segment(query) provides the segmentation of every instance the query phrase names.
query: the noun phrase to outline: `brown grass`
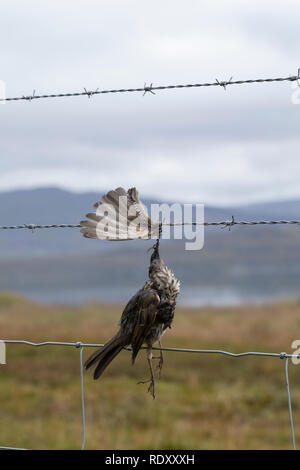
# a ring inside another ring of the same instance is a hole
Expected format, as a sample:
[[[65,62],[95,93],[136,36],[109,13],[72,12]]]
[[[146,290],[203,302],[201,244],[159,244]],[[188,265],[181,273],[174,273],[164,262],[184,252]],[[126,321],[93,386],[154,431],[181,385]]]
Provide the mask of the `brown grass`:
[[[157,399],[153,401],[143,385],[136,385],[137,381],[147,377],[148,373],[145,358],[142,351],[135,367],[131,367],[129,353],[124,351],[110,366],[100,381],[94,382],[89,374],[85,374],[85,389],[87,420],[87,448],[120,449],[171,449],[178,448],[213,449],[290,448],[291,444],[287,403],[284,378],[284,363],[281,359],[249,357],[235,359],[221,356],[178,353],[166,353],[162,380],[157,385]],[[7,365],[0,366],[0,445],[46,449],[79,448],[81,439],[79,352],[76,348],[52,347],[35,348],[21,345],[7,345]],[[174,327],[164,336],[164,346],[173,346],[211,349],[215,348],[238,352],[249,350],[276,352],[284,351],[291,352],[291,342],[300,337],[300,304],[286,301],[272,305],[225,308],[177,309]],[[104,342],[115,332],[122,308],[118,305],[98,304],[86,304],[80,307],[35,304],[10,293],[2,293],[0,297],[0,336],[5,339]],[[300,438],[300,420],[298,407],[300,403],[300,378],[297,367],[291,364],[290,370],[296,437]]]

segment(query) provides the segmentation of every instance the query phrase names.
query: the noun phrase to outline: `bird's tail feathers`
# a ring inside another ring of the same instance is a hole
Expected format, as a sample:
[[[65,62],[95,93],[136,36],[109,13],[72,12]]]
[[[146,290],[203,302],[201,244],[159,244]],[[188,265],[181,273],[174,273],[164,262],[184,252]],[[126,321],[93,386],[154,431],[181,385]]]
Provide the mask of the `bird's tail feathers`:
[[[98,363],[95,369],[94,374],[94,378],[95,380],[99,378],[110,363],[119,353],[123,348],[123,347],[127,345],[127,341],[121,336],[117,333],[114,337],[109,340],[105,345],[97,350],[89,357],[85,363],[85,368],[87,370],[94,365]]]

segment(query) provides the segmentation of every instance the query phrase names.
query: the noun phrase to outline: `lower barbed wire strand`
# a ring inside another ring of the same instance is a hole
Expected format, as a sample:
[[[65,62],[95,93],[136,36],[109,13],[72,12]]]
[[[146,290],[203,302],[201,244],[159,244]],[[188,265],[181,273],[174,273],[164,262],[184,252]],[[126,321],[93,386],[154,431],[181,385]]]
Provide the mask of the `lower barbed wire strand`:
[[[243,220],[239,221],[234,219],[230,221],[194,222],[163,223],[160,225],[165,226],[173,227],[182,226],[215,226],[230,227],[236,225],[250,225],[254,226],[259,225],[300,225],[300,220],[273,220],[247,221]],[[47,229],[70,228],[82,228],[81,224],[49,224],[45,225],[35,224],[24,224],[22,225],[16,225],[0,226],[0,230],[6,230],[29,229],[33,231],[36,229]]]

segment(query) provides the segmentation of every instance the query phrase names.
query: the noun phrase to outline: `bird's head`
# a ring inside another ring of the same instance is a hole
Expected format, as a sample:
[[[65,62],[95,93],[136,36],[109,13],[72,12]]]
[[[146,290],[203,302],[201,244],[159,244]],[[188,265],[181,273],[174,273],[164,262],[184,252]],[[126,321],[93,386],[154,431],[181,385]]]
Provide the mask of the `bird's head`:
[[[155,272],[159,271],[164,264],[163,260],[161,260],[159,253],[159,239],[157,239],[156,243],[152,246],[153,251],[151,255],[150,261],[149,272],[149,278],[152,279]]]
[[[152,264],[155,260],[160,259],[159,250],[159,241],[160,243],[159,237],[156,242],[152,247],[153,251],[151,255],[150,264]]]

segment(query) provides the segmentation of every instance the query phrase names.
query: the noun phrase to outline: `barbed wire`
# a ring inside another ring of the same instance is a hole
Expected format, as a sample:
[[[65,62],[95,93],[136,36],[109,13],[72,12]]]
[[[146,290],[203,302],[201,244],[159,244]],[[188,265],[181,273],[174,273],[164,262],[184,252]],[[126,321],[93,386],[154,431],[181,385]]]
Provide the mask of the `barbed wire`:
[[[267,357],[274,357],[286,360],[285,361],[285,380],[287,395],[290,427],[292,443],[292,448],[296,450],[295,436],[294,431],[291,396],[288,372],[288,364],[290,358],[300,358],[300,354],[289,354],[285,352],[276,353],[247,351],[249,352],[233,353],[228,351],[213,349],[200,349],[161,347],[153,347],[152,350],[187,353],[214,354],[229,356],[234,358],[250,356]],[[22,344],[35,347],[52,346],[59,346],[74,347],[80,350],[79,361],[80,359],[80,384],[81,406],[82,428],[82,435],[81,450],[85,449],[86,431],[85,409],[84,392],[83,367],[83,349],[93,347],[103,347],[105,344],[83,343],[81,341],[73,342],[65,342],[47,341],[38,343],[25,340],[2,340],[0,341],[6,344]],[[22,448],[0,446],[0,449],[19,450],[27,450]],[[131,351],[131,347],[125,347],[124,350]],[[142,347],[141,349],[146,349],[146,347]]]
[[[248,226],[265,225],[300,225],[300,220],[262,220],[254,221],[236,220],[233,215],[231,220],[223,221],[201,222],[194,222],[166,223],[164,222],[160,225],[172,227],[183,226],[221,226],[221,228],[230,228],[236,225]],[[83,228],[83,226],[79,224],[50,224],[43,225],[35,224],[24,224],[20,225],[14,225],[0,226],[0,230],[7,230],[28,229],[32,231],[36,229],[46,229],[69,228]]]
[[[34,231],[32,230],[39,229],[43,229],[62,228],[82,228],[82,226],[78,224],[58,224],[46,225],[28,224],[24,224],[22,225],[21,225],[0,226],[0,230],[6,230],[27,229]]]
[[[92,90],[88,90],[84,87],[82,92],[75,92],[48,94],[37,95],[34,89],[31,95],[24,95],[15,97],[1,98],[0,102],[19,101],[31,101],[39,99],[85,96],[86,96],[90,99],[94,95],[118,93],[123,93],[142,92],[144,95],[148,93],[155,95],[155,91],[163,90],[191,88],[210,87],[215,87],[213,86],[222,87],[225,91],[227,86],[234,85],[279,82],[288,81],[292,82],[296,81],[300,87],[300,68],[299,68],[296,75],[286,77],[268,78],[237,80],[233,81],[231,76],[229,80],[220,80],[216,79],[214,82],[210,82],[187,84],[167,85],[153,86],[152,82],[149,86],[145,83],[143,87],[133,88],[107,89],[100,90],[99,88]]]

